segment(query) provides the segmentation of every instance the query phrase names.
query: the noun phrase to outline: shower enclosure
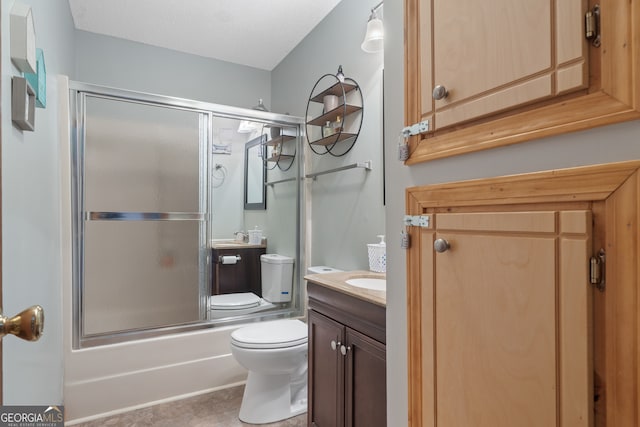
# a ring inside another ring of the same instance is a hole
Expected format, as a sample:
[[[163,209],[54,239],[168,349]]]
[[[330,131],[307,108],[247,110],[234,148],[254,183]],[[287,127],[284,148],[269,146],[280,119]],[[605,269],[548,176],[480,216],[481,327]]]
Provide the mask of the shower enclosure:
[[[299,145],[302,120],[293,117],[187,100],[125,91],[71,82],[72,151],[74,348],[110,343],[167,333],[216,326],[216,321],[208,319],[208,298],[211,293],[211,273],[210,240],[228,226],[214,222],[214,210],[238,209],[232,227],[249,227],[242,223],[242,189],[229,188],[226,192],[217,191],[226,199],[216,200],[213,189],[220,186],[220,169],[232,173],[213,157],[223,146],[231,150],[233,143],[220,140],[220,134],[229,134],[231,128],[219,129],[215,123],[250,121],[261,136],[271,126],[284,126],[293,132]],[[295,167],[287,171],[295,188],[295,204],[288,210],[295,220],[294,241],[299,243],[300,223],[301,162],[297,159]],[[286,317],[301,314],[300,294],[296,296],[290,305],[255,316]],[[293,248],[296,265],[300,265],[300,246],[296,242]],[[268,145],[264,144],[260,154],[263,162],[268,158]],[[294,289],[298,290],[302,275],[298,272],[294,280]],[[263,223],[269,223],[269,212],[265,210],[260,218]],[[241,142],[250,136],[234,135],[232,139]],[[238,193],[238,202],[229,198]],[[244,155],[244,149],[235,152]]]

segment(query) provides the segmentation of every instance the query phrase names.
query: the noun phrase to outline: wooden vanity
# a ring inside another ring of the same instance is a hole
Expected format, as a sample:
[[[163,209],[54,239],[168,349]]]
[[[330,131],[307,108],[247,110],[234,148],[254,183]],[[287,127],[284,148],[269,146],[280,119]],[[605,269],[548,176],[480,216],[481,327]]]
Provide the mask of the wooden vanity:
[[[352,277],[384,278],[383,274],[362,271],[307,275],[309,341],[309,376],[308,425],[316,427],[365,425],[373,427],[386,425],[386,292],[354,287],[347,284],[346,280]]]
[[[232,241],[228,242],[223,241],[221,242],[212,242],[211,246],[212,250],[212,295],[246,292],[252,292],[258,296],[262,296],[261,284],[261,265],[260,256],[266,253],[266,245],[252,245],[245,243]],[[218,260],[224,256],[240,256],[241,259],[235,264],[223,264]]]

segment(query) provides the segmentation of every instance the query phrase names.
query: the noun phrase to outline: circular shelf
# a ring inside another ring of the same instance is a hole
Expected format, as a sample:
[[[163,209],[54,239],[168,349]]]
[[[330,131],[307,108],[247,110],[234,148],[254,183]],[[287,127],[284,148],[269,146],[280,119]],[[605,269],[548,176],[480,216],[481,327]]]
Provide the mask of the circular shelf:
[[[289,170],[293,164],[296,154],[296,144],[287,144],[291,141],[295,141],[297,138],[296,136],[283,133],[286,128],[283,128],[272,125],[269,126],[272,130],[276,128],[280,129],[276,136],[271,132],[271,137],[263,143],[263,148],[262,155],[267,169],[271,170],[277,167],[283,171]],[[293,147],[292,152],[289,146]]]
[[[321,155],[330,154],[336,157],[344,156],[354,146],[361,129],[363,114],[363,99],[361,90],[355,80],[343,77],[341,66],[336,75],[326,74],[319,78],[313,87],[308,100],[306,114],[307,120],[305,124],[306,137],[311,150],[315,153]]]

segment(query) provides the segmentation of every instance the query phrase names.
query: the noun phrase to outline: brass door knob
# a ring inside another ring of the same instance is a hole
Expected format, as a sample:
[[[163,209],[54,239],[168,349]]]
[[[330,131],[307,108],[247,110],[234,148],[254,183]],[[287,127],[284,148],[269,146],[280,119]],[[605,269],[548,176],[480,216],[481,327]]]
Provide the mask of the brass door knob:
[[[5,317],[0,311],[0,339],[6,335],[11,334],[28,341],[37,341],[41,336],[43,332],[44,322],[44,311],[42,307],[38,305],[34,305],[11,318]]]

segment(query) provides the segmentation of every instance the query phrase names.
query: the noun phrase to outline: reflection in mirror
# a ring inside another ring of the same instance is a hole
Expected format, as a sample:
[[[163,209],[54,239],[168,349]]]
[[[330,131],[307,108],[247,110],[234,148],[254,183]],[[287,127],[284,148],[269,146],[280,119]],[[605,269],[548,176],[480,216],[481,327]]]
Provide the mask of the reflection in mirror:
[[[177,99],[71,82],[73,105],[71,123],[82,123],[72,140],[74,156],[72,164],[73,190],[74,269],[73,286],[74,315],[80,320],[74,324],[73,348],[90,347],[209,327],[214,324],[301,315],[303,308],[301,293],[300,233],[301,168],[295,152],[300,152],[302,119],[273,113],[248,111],[239,114],[236,108],[191,101],[187,106]],[[287,278],[272,281],[263,289],[262,271],[278,271],[270,276]],[[260,124],[249,133],[237,132],[241,121]],[[106,268],[119,274],[103,274]],[[139,244],[131,245],[130,236]],[[267,188],[267,174],[272,181]]]
[[[244,169],[245,173],[244,206],[245,210],[266,210],[266,189],[265,185],[266,179],[266,165],[263,160],[264,152],[263,148],[266,141],[266,135],[262,135],[247,142],[245,146],[245,165]]]

